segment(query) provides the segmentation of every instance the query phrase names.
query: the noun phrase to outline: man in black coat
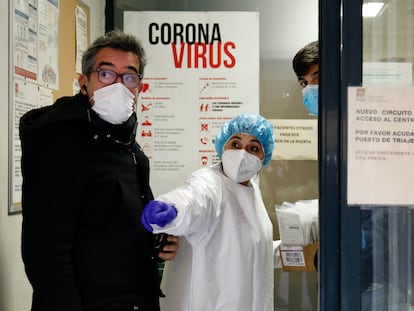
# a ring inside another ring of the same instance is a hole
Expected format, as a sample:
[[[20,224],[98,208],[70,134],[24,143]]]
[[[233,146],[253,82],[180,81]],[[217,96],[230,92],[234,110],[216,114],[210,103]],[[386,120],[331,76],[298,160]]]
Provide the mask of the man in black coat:
[[[82,74],[79,78],[81,90],[76,96],[59,98],[53,105],[29,111],[20,120],[20,132],[22,155],[23,193],[22,198],[23,217],[22,230],[22,256],[28,278],[33,288],[32,311],[154,311],[159,310],[159,291],[157,261],[173,259],[178,249],[178,237],[168,236],[169,242],[158,255],[153,251],[154,236],[146,231],[140,222],[141,212],[146,203],[153,198],[149,183],[149,162],[135,140],[137,121],[135,109],[145,63],[145,54],[141,45],[133,36],[115,31],[98,38],[84,54],[82,61]]]

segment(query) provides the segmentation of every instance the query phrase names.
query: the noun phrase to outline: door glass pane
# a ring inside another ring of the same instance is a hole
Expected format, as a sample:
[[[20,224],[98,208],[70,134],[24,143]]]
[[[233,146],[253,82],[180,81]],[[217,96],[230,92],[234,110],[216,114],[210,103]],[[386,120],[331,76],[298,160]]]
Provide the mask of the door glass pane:
[[[363,206],[361,210],[362,239],[361,248],[361,310],[365,311],[392,310],[399,311],[414,310],[414,300],[412,295],[414,274],[413,269],[413,247],[414,211],[412,206]],[[414,0],[378,0],[376,5],[370,1],[363,1],[363,86],[406,87],[412,87],[414,52]],[[368,7],[378,6],[381,1],[378,12],[368,11]],[[394,176],[398,180],[398,173]]]
[[[363,238],[361,246],[362,250],[361,272],[362,304],[361,310],[374,311],[382,310],[409,311],[413,310],[413,301],[411,293],[413,282],[413,264],[412,260],[413,250],[413,238],[414,210],[408,207],[386,206],[383,207],[373,206],[361,210],[361,213]]]

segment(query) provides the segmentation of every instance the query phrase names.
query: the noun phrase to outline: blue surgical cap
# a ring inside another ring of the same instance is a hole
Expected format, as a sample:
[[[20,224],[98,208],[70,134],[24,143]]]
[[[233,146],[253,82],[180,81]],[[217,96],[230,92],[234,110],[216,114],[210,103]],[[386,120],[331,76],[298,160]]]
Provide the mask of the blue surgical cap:
[[[221,158],[224,145],[234,134],[241,133],[252,135],[260,141],[264,152],[263,166],[267,165],[271,159],[273,150],[274,149],[275,139],[273,133],[273,125],[260,115],[249,113],[245,113],[235,117],[229,121],[223,124],[220,132],[215,139],[215,148],[218,155]]]

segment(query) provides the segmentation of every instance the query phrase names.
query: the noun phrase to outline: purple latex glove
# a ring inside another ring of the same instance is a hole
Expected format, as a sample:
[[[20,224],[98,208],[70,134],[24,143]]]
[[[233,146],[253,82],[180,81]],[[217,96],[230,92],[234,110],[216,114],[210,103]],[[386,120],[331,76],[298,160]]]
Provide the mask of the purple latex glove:
[[[175,207],[166,203],[160,201],[152,200],[145,207],[141,217],[141,221],[144,226],[148,231],[152,232],[153,230],[150,224],[155,224],[161,227],[163,227],[174,219],[175,219],[177,215],[177,211]]]

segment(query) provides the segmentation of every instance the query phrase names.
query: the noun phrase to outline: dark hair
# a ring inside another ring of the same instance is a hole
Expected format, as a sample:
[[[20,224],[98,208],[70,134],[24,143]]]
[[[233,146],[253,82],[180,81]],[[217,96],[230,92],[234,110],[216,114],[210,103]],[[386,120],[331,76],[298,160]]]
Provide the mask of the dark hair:
[[[100,49],[107,47],[128,52],[131,52],[137,55],[139,63],[139,72],[137,73],[143,74],[146,63],[146,57],[145,52],[142,45],[140,41],[132,35],[123,32],[118,30],[113,30],[100,37],[97,38],[92,44],[85,52],[82,57],[82,73],[88,76],[93,67],[96,61],[96,56]]]
[[[308,44],[297,52],[293,59],[292,63],[293,65],[293,69],[296,75],[299,79],[308,73],[311,66],[319,63],[319,45],[317,40]]]

